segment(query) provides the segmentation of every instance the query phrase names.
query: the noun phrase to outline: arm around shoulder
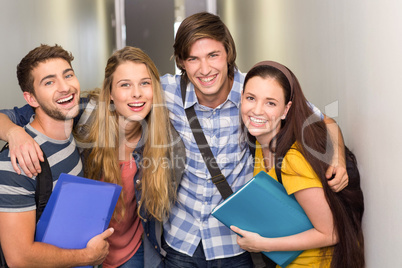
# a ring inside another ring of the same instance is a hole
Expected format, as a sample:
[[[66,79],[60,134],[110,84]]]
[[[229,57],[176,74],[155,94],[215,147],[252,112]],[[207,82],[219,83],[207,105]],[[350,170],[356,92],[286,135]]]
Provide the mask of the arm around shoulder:
[[[332,162],[329,167],[326,173],[327,180],[329,178],[328,184],[334,192],[338,192],[345,188],[348,184],[349,180],[346,168],[345,151],[345,147],[342,133],[340,129],[335,120],[331,118],[324,115],[324,123],[325,123],[333,145],[334,151]]]
[[[345,152],[344,145],[343,137],[340,129],[335,120],[329,117],[324,114],[316,107],[312,103],[308,102],[308,104],[315,115],[321,118],[326,125],[327,130],[330,136],[333,146],[334,150],[334,154],[332,160],[328,169],[326,173],[326,177],[329,181],[328,180],[328,184],[334,192],[338,192],[345,188],[348,184],[348,176],[346,170]]]

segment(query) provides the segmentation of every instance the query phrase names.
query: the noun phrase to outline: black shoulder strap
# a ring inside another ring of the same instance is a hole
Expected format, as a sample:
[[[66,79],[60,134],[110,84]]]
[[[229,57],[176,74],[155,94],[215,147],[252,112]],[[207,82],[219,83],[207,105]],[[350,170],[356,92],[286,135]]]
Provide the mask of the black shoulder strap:
[[[8,268],[7,263],[6,263],[4,255],[0,246],[0,268]]]
[[[185,109],[186,115],[188,120],[193,134],[204,161],[212,177],[211,178],[212,182],[215,184],[223,198],[225,199],[230,196],[233,192],[228,183],[225,177],[218,166],[215,158],[209,146],[201,127],[194,109],[194,106]],[[185,102],[187,81],[182,77],[180,84],[181,92],[183,104],[183,108]]]
[[[37,223],[49,199],[52,192],[53,186],[53,179],[52,174],[49,163],[45,154],[43,153],[44,158],[44,162],[40,163],[42,172],[38,174],[36,178],[36,184],[35,199],[37,208],[36,209],[36,221]]]
[[[283,161],[278,161],[278,163],[275,163],[275,171],[277,178],[278,182],[282,184],[281,172],[282,162]]]

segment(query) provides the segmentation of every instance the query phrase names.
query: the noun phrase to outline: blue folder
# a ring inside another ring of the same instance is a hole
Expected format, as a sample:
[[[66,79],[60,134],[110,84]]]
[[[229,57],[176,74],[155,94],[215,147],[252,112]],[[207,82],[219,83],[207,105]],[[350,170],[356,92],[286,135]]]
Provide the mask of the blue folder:
[[[313,226],[302,208],[295,199],[293,195],[288,195],[283,185],[278,182],[263,171],[259,173],[245,185],[220,204],[212,211],[212,215],[229,227],[233,225],[247,231],[255,232],[264,237],[274,238],[296,234],[313,228]],[[268,257],[280,266],[285,267],[293,261],[303,251],[277,251],[275,252],[262,252]]]
[[[106,230],[110,221],[119,196],[122,189],[119,185],[98,181],[88,179],[72,175],[62,173],[59,178],[40,219],[38,222],[36,230],[35,241],[43,242],[67,249],[78,249],[85,248],[87,243],[90,239]]]

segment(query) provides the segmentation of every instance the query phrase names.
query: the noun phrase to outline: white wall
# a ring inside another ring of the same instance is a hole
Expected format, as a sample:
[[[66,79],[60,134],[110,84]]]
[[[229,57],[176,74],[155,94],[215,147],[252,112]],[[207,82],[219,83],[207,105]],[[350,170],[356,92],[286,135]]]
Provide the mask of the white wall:
[[[72,64],[81,85],[81,91],[91,90],[96,87],[100,87],[104,76],[104,70],[107,59],[112,53],[115,48],[115,30],[112,24],[114,17],[114,0],[0,0],[0,34],[1,38],[0,47],[0,79],[1,83],[0,90],[0,109],[7,109],[16,106],[22,106],[26,104],[19,86],[16,75],[16,66],[29,51],[41,44],[53,45],[57,44],[73,54],[75,58]],[[0,140],[0,148],[5,143]]]
[[[347,144],[356,154],[359,162],[366,207],[363,223],[366,246],[366,259],[368,268],[381,267],[402,267],[402,196],[402,176],[399,168],[402,164],[402,147],[399,140],[402,132],[401,109],[402,85],[400,81],[402,66],[402,1],[394,0],[375,1],[371,0],[323,0],[319,1],[309,0],[256,0],[250,1],[234,0],[230,1],[218,0],[218,12],[231,30],[238,48],[238,65],[242,71],[247,71],[255,62],[266,59],[276,60],[283,63],[292,69],[300,81],[303,89],[310,101],[327,113],[334,116],[341,127]],[[324,110],[327,105],[335,109]]]
[[[26,104],[16,78],[16,66],[28,52],[42,43],[51,45],[58,44],[67,50],[72,52],[75,58],[72,63],[81,85],[81,90],[89,90],[101,86],[107,59],[115,48],[115,37],[112,22],[114,14],[114,0],[0,0],[0,56],[1,60],[0,69],[1,92],[0,109],[9,108]]]

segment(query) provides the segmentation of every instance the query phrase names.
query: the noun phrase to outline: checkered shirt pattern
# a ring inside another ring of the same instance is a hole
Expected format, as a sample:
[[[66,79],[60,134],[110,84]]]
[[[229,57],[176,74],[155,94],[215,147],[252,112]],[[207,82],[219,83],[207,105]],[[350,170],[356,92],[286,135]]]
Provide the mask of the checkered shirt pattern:
[[[253,171],[252,158],[245,143],[240,144],[239,110],[241,94],[244,80],[244,74],[236,72],[233,85],[226,101],[214,109],[200,105],[195,94],[193,83],[188,84],[184,108],[180,88],[180,76],[166,75],[161,78],[170,115],[171,122],[182,138],[186,149],[187,165],[181,182],[178,189],[178,201],[173,207],[169,217],[164,224],[164,236],[167,243],[174,249],[182,253],[192,256],[201,239],[207,261],[208,260],[230,257],[238,255],[244,252],[236,243],[236,234],[211,215],[212,210],[221,202],[222,198],[216,186],[212,183],[210,175],[190,128],[184,109],[194,105],[197,116],[208,143],[222,173],[226,178],[233,191],[237,190],[252,178]]]

